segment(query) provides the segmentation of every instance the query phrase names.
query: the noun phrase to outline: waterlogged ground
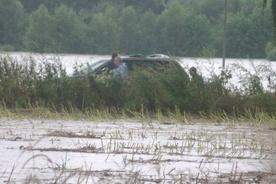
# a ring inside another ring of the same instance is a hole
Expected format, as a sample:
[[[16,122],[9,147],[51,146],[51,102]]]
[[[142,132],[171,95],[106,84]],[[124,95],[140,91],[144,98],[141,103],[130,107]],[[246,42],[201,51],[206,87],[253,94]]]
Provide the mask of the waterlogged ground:
[[[157,122],[125,120],[110,122],[104,122],[61,120],[0,119],[0,183],[49,183],[143,183],[253,183],[276,183],[276,133],[275,128],[256,126],[248,124],[239,125],[231,124],[221,124],[209,122],[200,122],[193,124],[161,124]]]

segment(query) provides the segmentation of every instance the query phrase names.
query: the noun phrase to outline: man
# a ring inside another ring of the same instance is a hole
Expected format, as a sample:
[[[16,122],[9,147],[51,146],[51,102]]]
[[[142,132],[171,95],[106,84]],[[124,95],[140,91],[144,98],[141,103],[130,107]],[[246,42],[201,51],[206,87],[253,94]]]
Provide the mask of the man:
[[[201,86],[201,88],[204,84],[204,81],[202,77],[203,76],[201,76],[197,73],[197,69],[195,67],[191,67],[189,70],[189,72],[192,78],[191,81],[192,84],[198,87]]]
[[[111,70],[115,68],[114,61],[114,59],[119,55],[117,53],[113,53],[111,57],[112,57],[112,59],[108,61],[107,66],[109,70]]]
[[[122,62],[122,60],[118,55],[114,60],[115,70],[113,76],[116,77],[126,78],[127,77],[128,69],[126,64]]]

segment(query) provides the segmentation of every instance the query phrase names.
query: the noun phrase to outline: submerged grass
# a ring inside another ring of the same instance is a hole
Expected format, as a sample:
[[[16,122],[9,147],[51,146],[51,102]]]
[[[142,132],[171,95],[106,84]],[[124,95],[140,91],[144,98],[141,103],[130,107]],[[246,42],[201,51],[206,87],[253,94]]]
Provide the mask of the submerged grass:
[[[266,126],[270,127],[276,130],[276,117],[266,112],[260,110],[251,112],[252,111],[248,110],[243,114],[236,116],[227,114],[226,112],[222,112],[202,113],[198,115],[192,114],[188,112],[180,112],[178,108],[174,111],[169,110],[165,112],[161,111],[158,111],[154,113],[149,111],[145,110],[141,112],[131,111],[122,110],[113,108],[99,109],[86,109],[85,111],[81,111],[77,108],[71,108],[70,111],[64,109],[61,111],[55,111],[49,108],[29,107],[28,109],[24,108],[18,108],[10,109],[4,106],[0,106],[0,118],[16,118],[39,119],[53,119],[76,120],[87,120],[99,122],[111,122],[121,120],[135,119],[135,121],[147,123],[156,122],[163,124],[187,124],[204,123],[211,124],[209,123],[220,124],[239,125],[244,124],[248,124],[261,127]]]
[[[248,173],[241,168],[246,162],[250,163],[248,167],[255,162],[260,162],[257,160],[271,161],[275,159],[275,144],[273,131],[269,131],[271,136],[267,136],[267,132],[262,131],[263,129],[256,128],[249,126],[235,126],[237,127],[225,126],[216,128],[212,125],[207,126],[165,125],[161,125],[157,123],[152,123],[151,128],[146,128],[136,129],[128,123],[124,124],[104,124],[110,126],[103,132],[102,126],[96,126],[91,129],[89,128],[85,131],[84,125],[77,128],[76,124],[69,125],[64,122],[64,129],[59,127],[51,126],[53,128],[45,134],[45,130],[39,133],[42,138],[30,143],[28,147],[22,149],[23,152],[34,152],[24,163],[23,167],[30,170],[26,173],[35,173],[30,175],[26,176],[24,183],[65,183],[69,182],[78,183],[108,183],[188,183],[186,182],[195,183],[247,183],[253,180],[261,168],[255,168],[254,172]],[[94,168],[94,161],[97,165],[97,160],[89,159],[100,155],[106,160],[99,164],[109,164],[114,165],[106,169]],[[83,160],[83,166],[72,164],[77,157],[74,153],[89,154],[88,160]],[[275,178],[274,170],[259,173],[262,177],[271,174],[271,179]],[[191,165],[192,171],[188,173],[181,169],[186,164],[193,164],[197,166]],[[11,182],[17,177],[15,172],[12,169],[7,177]],[[75,140],[73,145],[61,144],[60,140],[66,141],[66,138],[70,138],[69,142]],[[35,130],[41,129],[41,123],[37,123],[34,127],[29,127]],[[57,140],[56,144],[48,144],[50,137],[52,141]],[[261,178],[262,183],[271,180]],[[147,167],[151,168],[145,172],[142,168]],[[47,176],[37,174],[46,172]],[[169,167],[167,163],[171,163],[174,167]],[[181,167],[176,163],[184,163]],[[113,163],[115,158],[117,168]],[[35,165],[35,163],[46,163],[39,165]],[[169,118],[169,116],[164,116],[164,118]],[[57,123],[52,120],[52,124]],[[230,116],[227,121],[231,120]],[[171,130],[167,130],[169,126]],[[247,131],[249,127],[251,131]],[[213,166],[217,164],[217,168]]]

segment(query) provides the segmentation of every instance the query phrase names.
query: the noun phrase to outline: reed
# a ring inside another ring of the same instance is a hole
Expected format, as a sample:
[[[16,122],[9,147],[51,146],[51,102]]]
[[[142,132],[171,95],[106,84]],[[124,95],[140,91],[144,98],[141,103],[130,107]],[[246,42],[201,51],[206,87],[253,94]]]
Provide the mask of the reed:
[[[109,77],[99,76],[89,73],[84,75],[81,71],[80,66],[76,65],[73,75],[68,76],[58,57],[54,59],[45,58],[42,62],[35,61],[31,56],[19,61],[8,56],[0,58],[0,98],[2,111],[0,115],[7,117],[17,114],[28,114],[43,118],[51,117],[77,117],[105,119],[109,119],[121,117],[134,117],[142,119],[154,117],[164,119],[160,121],[169,122],[163,117],[166,116],[171,120],[174,118],[175,122],[189,123],[190,117],[198,115],[215,119],[218,121],[229,121],[235,117],[245,117],[252,118],[248,111],[256,118],[274,118],[276,111],[276,97],[275,86],[270,85],[270,91],[265,91],[260,82],[260,78],[264,72],[267,76],[274,73],[268,66],[255,67],[253,75],[242,66],[236,65],[231,69],[240,68],[246,75],[242,76],[241,81],[244,81],[240,90],[229,88],[227,84],[232,75],[230,70],[223,71],[220,75],[214,75],[199,86],[196,86],[187,79],[187,75],[180,75],[174,67],[163,68],[161,71],[143,70],[132,73],[131,72],[127,81],[113,79]]]

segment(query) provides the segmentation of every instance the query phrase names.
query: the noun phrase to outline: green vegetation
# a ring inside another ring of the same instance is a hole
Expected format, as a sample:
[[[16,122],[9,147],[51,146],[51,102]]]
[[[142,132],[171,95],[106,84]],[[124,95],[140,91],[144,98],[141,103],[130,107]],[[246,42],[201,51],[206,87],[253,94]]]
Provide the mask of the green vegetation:
[[[270,60],[276,61],[276,45],[272,45],[274,44],[271,42],[269,42],[266,46],[266,50],[265,48],[267,59]]]
[[[80,1],[66,0],[0,0],[0,51],[27,51],[43,53],[77,53],[100,54],[109,54],[114,52],[130,54],[135,53],[141,53],[145,54],[158,53],[188,57],[221,57],[221,50],[223,30],[224,1],[218,0],[147,0],[84,0]],[[228,9],[226,57],[251,58],[266,58],[275,60],[271,57],[273,50],[266,51],[266,45],[273,40],[273,23],[275,19],[271,10],[274,6],[263,6],[263,2],[258,0],[230,0],[228,4]],[[275,1],[267,0],[268,4]]]
[[[226,88],[228,81],[231,77],[231,71],[224,71],[218,76],[214,75],[210,80],[203,82],[195,80],[189,80],[189,76],[185,72],[181,75],[176,70],[180,69],[173,66],[165,68],[160,68],[161,72],[150,70],[143,70],[130,73],[126,80],[115,79],[110,77],[106,74],[96,76],[90,73],[84,75],[78,66],[75,66],[75,70],[72,76],[68,76],[60,61],[49,61],[45,60],[37,65],[32,56],[23,59],[24,61],[19,62],[7,56],[2,58],[0,62],[0,99],[3,109],[12,109],[20,111],[38,109],[38,114],[42,114],[39,109],[46,109],[44,113],[49,112],[71,113],[78,112],[89,115],[98,111],[107,111],[111,114],[119,114],[129,117],[138,113],[152,115],[152,114],[169,115],[173,112],[177,115],[191,114],[207,116],[211,116],[218,113],[226,114],[229,116],[239,117],[244,116],[250,112],[253,117],[256,112],[262,112],[271,117],[275,117],[276,107],[276,98],[275,85],[270,84],[270,92],[264,90],[259,77],[242,68],[242,70],[246,72],[240,80],[244,81],[241,88],[235,90]],[[265,72],[271,72],[268,67]],[[263,70],[264,68],[256,69],[257,70]]]

